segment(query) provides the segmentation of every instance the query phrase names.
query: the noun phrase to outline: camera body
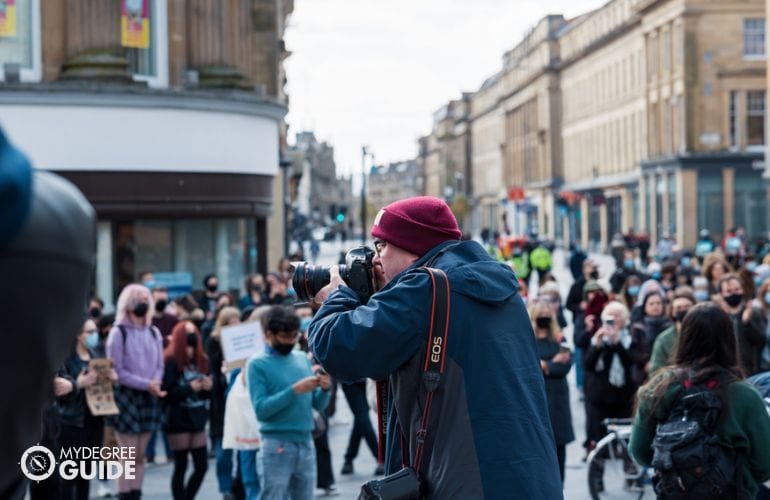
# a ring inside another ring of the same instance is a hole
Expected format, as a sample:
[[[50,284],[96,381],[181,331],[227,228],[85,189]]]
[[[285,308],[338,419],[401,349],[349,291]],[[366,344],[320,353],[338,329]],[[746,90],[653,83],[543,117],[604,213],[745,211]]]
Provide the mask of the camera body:
[[[359,246],[348,251],[345,258],[345,264],[339,266],[340,276],[347,285],[356,292],[363,303],[367,303],[374,292],[373,279],[373,259],[375,255],[374,250],[366,246]],[[330,282],[330,266],[314,266],[306,262],[296,262],[291,264],[294,270],[292,285],[297,294],[299,300],[308,302],[325,286]]]

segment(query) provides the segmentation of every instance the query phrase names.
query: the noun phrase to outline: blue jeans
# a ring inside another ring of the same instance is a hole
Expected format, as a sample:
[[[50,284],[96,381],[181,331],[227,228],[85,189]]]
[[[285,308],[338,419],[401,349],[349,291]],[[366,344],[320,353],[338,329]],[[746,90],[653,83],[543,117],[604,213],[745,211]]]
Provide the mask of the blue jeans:
[[[316,459],[314,445],[312,440],[300,443],[264,438],[257,456],[257,466],[258,474],[261,479],[261,489],[260,500],[283,500],[287,498],[294,500],[305,500],[314,498],[314,491],[316,480]]]
[[[258,450],[239,450],[238,455],[240,463],[241,476],[246,495],[246,500],[256,500],[259,498],[260,486],[259,476],[257,470],[257,456]]]
[[[584,384],[583,357],[583,349],[576,347],[574,351],[573,356],[576,373],[576,384],[578,389],[582,389]]]
[[[222,449],[222,438],[216,438],[214,441],[215,459],[216,465],[216,472],[219,488],[219,492],[223,494],[232,492],[233,477],[232,471],[233,465],[233,456],[232,449]]]

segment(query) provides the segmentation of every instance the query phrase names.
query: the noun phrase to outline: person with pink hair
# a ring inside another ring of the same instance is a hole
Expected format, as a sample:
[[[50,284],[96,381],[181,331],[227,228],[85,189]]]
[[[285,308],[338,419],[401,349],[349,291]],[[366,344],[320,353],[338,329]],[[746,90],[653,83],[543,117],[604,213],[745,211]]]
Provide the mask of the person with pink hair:
[[[154,305],[150,291],[142,285],[130,284],[123,289],[118,299],[115,325],[109,334],[107,342],[107,355],[112,360],[118,376],[118,384],[115,389],[115,399],[121,414],[110,418],[120,447],[134,448],[135,474],[134,479],[118,478],[119,499],[140,499],[144,470],[144,451],[153,431],[160,429],[162,421],[162,413],[158,399],[167,396],[161,387],[164,368],[162,335],[152,324]]]

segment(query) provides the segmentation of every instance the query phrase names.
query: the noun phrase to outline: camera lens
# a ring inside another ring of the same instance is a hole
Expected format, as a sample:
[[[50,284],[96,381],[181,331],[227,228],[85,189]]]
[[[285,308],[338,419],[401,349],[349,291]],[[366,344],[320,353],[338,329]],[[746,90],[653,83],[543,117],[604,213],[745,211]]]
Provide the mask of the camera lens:
[[[297,294],[299,300],[305,302],[310,301],[317,293],[322,288],[330,282],[330,276],[329,267],[325,266],[314,266],[305,262],[291,263],[294,268],[294,273],[292,279],[292,285]]]

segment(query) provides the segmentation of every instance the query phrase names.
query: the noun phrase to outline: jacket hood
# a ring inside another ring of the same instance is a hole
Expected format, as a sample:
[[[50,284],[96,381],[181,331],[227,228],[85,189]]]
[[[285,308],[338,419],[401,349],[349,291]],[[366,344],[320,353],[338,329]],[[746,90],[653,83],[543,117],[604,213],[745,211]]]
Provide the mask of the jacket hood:
[[[439,267],[447,273],[452,291],[469,297],[480,302],[490,304],[496,304],[504,302],[518,292],[519,287],[516,276],[510,267],[493,259],[477,241],[464,241],[458,242],[450,241],[438,245],[412,265],[406,272],[426,265],[432,262],[432,267]]]

